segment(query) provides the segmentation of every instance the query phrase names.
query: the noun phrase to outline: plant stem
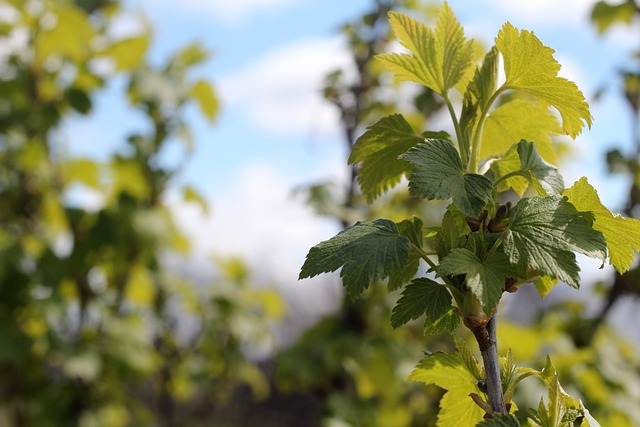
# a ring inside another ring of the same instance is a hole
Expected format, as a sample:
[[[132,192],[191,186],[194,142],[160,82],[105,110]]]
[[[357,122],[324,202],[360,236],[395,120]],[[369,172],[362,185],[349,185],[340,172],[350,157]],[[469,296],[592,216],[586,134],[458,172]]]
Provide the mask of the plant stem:
[[[507,413],[503,395],[501,375],[496,342],[497,317],[495,313],[486,325],[486,331],[489,339],[488,343],[479,343],[486,375],[485,380],[490,403],[494,413]]]
[[[524,176],[523,169],[518,169],[520,170],[510,172],[499,178],[494,181],[493,186],[496,187],[502,182],[510,178],[517,176]]]
[[[463,137],[457,116],[456,115],[455,110],[451,101],[447,93],[443,93],[443,98],[450,114],[454,127],[459,150],[462,163],[465,166],[465,168],[469,161],[469,150],[468,143]]]
[[[493,104],[502,92],[504,92],[507,88],[506,86],[502,86],[496,90],[481,110],[477,125],[474,133],[472,139],[469,156],[469,165],[468,170],[472,173],[478,173],[479,165],[479,154],[483,131],[485,122],[490,109]]]

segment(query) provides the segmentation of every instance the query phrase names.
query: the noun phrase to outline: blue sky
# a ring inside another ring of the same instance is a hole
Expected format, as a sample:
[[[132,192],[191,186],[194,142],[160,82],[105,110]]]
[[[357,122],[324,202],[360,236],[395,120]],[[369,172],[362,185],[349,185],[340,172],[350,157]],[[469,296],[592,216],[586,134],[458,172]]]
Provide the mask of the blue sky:
[[[336,125],[336,113],[318,97],[322,78],[329,70],[350,65],[343,41],[337,36],[337,28],[369,7],[368,0],[129,0],[125,2],[129,14],[145,14],[154,28],[153,59],[164,58],[172,51],[192,41],[199,41],[213,52],[212,60],[197,70],[197,75],[212,80],[222,100],[222,113],[213,127],[193,113],[196,148],[183,179],[195,185],[213,205],[212,214],[207,218],[196,207],[174,202],[177,219],[193,239],[194,250],[200,255],[215,252],[241,254],[264,275],[263,280],[289,284],[290,288],[300,290],[295,278],[308,247],[336,233],[336,224],[316,218],[291,192],[294,187],[318,181],[343,180],[346,175],[344,145]],[[508,20],[518,28],[532,30],[547,45],[556,50],[556,57],[563,66],[561,75],[575,81],[589,99],[602,84],[615,84],[615,70],[627,63],[628,53],[636,46],[637,36],[618,28],[603,38],[598,37],[588,18],[592,2],[587,0],[540,0],[536,1],[492,0],[449,0],[450,4],[469,36],[477,38],[489,45],[503,23]],[[598,103],[591,103],[596,123],[573,143],[572,163],[563,169],[567,185],[586,173],[599,190],[605,204],[615,210],[627,195],[623,180],[606,177],[603,154],[609,147],[629,140],[630,119],[615,89]],[[106,152],[135,126],[136,119],[116,96],[117,85],[101,97],[89,121],[72,120],[65,130],[73,153],[96,155]],[[124,20],[120,30],[127,32],[131,22]]]

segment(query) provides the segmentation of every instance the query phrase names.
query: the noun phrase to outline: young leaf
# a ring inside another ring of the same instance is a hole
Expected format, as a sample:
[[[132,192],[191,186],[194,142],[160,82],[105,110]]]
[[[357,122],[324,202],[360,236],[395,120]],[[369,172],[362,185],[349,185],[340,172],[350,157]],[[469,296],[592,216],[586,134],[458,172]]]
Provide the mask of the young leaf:
[[[522,268],[529,266],[542,275],[561,279],[571,286],[579,287],[579,270],[573,251],[579,252],[591,257],[604,260],[606,256],[606,246],[602,234],[592,228],[592,216],[579,211],[563,197],[557,196],[531,197],[520,200],[510,213],[509,220],[510,224],[503,243],[504,249],[512,264],[517,264]]]
[[[634,260],[634,251],[640,251],[640,221],[633,218],[628,218],[612,213],[602,204],[596,191],[588,182],[587,178],[583,177],[564,193],[577,210],[591,212],[595,217],[593,228],[601,232],[604,236],[609,253],[610,262],[618,272],[623,273],[629,269]]]
[[[451,275],[466,274],[466,284],[470,290],[480,302],[486,314],[490,315],[500,299],[505,285],[505,278],[514,274],[507,258],[503,253],[497,252],[482,261],[472,252],[466,249],[460,248],[451,251],[451,253],[442,260],[437,270],[439,275]]]
[[[515,99],[499,106],[490,112],[484,124],[480,154],[481,158],[484,158],[501,155],[509,149],[513,143],[522,139],[534,142],[539,153],[545,160],[553,164],[557,163],[557,155],[553,147],[551,135],[562,135],[562,129],[556,117],[547,108],[534,101],[522,99]]]
[[[520,427],[521,425],[516,416],[512,414],[495,414],[489,419],[481,422],[475,427]]]
[[[394,329],[412,320],[414,320],[426,314],[428,318],[436,320],[444,316],[451,307],[452,299],[448,290],[442,285],[428,278],[417,278],[403,290],[401,297],[392,311],[391,318],[391,323]]]
[[[310,249],[299,275],[299,279],[312,277],[322,273],[335,271],[342,267],[340,275],[347,290],[348,295],[354,298],[361,294],[372,282],[386,278],[390,273],[402,268],[409,258],[409,238],[399,235],[397,225],[391,221],[383,219],[379,219],[373,222],[359,222],[341,232],[329,240],[322,242]]]
[[[397,12],[390,12],[390,22],[394,32],[404,47],[408,49],[411,54],[398,54],[394,53],[384,54],[377,57],[388,69],[396,74],[399,78],[423,84],[443,96],[461,80],[473,59],[473,41],[465,39],[464,32],[449,5],[445,2],[441,8],[435,30],[430,29],[420,22],[413,19],[407,15]]]
[[[552,288],[558,284],[557,279],[553,279],[547,276],[542,276],[534,281],[534,286],[539,294],[543,299],[550,292]]]
[[[415,251],[410,251],[408,260],[401,269],[395,270],[390,273],[387,287],[389,291],[393,291],[399,288],[413,279],[417,272],[420,264],[420,257]],[[423,224],[420,218],[414,216],[397,224],[399,234],[407,237],[412,244],[419,248],[423,247],[423,236],[422,232]]]
[[[486,106],[496,89],[498,77],[498,52],[495,46],[485,55],[481,68],[476,68],[474,75],[467,89],[464,94],[463,103],[460,120],[460,127],[463,133],[467,138],[473,134],[481,113]]]
[[[461,160],[457,151],[449,141],[441,140],[427,140],[427,142],[416,146],[400,157],[413,164],[414,168],[409,177],[409,189],[411,195],[423,197],[429,200],[438,199],[442,200],[452,198],[455,205],[465,214],[474,217],[478,215],[492,198],[492,184],[489,179],[481,175],[469,173],[465,174]]]
[[[461,358],[467,369],[474,377],[477,380],[483,380],[485,377],[484,368],[477,360],[473,355],[464,340],[455,334],[454,336],[455,345],[461,357]]]
[[[437,421],[437,427],[473,427],[482,420],[485,412],[470,399],[469,394],[479,392],[476,385],[476,379],[466,368],[459,353],[446,354],[442,353],[434,353],[424,358],[410,375],[408,380],[432,384],[447,390],[440,402],[440,410]]]
[[[403,174],[408,173],[411,169],[411,164],[397,158],[419,143],[424,142],[424,138],[415,134],[407,121],[399,113],[383,118],[369,128],[355,143],[349,158],[349,164],[361,163],[358,173],[358,180],[363,196],[368,203],[372,202],[384,192],[391,188],[399,182]]]
[[[455,313],[453,309],[449,309],[446,313],[439,318],[432,320],[427,316],[423,330],[424,335],[435,335],[443,333],[447,333],[451,334],[460,324],[460,316]]]
[[[514,89],[521,90],[535,96],[541,101],[545,102],[556,108],[562,117],[562,125],[565,133],[574,138],[580,133],[584,124],[591,126],[592,120],[588,105],[582,93],[573,82],[557,76],[561,66],[553,57],[554,50],[543,45],[541,41],[532,32],[525,30],[520,31],[508,22],[503,26],[495,40],[496,46],[503,57],[506,80],[503,89]]]
[[[527,178],[536,189],[539,195],[561,194],[564,190],[564,180],[556,167],[546,162],[541,158],[536,149],[534,143],[522,140],[517,144],[512,146],[505,156],[505,160],[496,162],[494,172],[497,179],[511,173]],[[507,180],[507,186],[514,186],[517,191],[522,189],[520,181],[515,181],[514,177]],[[513,160],[515,151],[519,160],[518,167]],[[498,189],[505,190],[504,186]]]

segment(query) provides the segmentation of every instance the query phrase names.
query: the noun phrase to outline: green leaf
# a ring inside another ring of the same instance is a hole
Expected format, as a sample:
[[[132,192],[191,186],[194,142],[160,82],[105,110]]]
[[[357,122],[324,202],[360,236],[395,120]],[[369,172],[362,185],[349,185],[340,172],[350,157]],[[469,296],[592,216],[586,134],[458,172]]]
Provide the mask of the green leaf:
[[[520,265],[519,271],[526,270],[529,266],[542,275],[560,279],[572,286],[579,287],[579,270],[573,251],[604,260],[606,256],[606,246],[602,234],[592,228],[593,217],[589,213],[579,212],[565,197],[555,196],[523,198],[511,211],[509,218],[510,225],[506,231],[503,247],[512,264]]]
[[[451,307],[452,302],[452,298],[448,290],[441,284],[427,278],[417,278],[403,290],[401,297],[392,311],[391,318],[391,323],[394,329],[412,320],[414,320],[426,314],[429,319],[437,320],[446,314]]]
[[[602,204],[596,191],[588,182],[587,178],[583,177],[564,193],[577,210],[591,212],[595,217],[593,228],[604,235],[609,254],[609,262],[622,274],[630,268],[634,260],[634,251],[640,251],[640,221],[633,218],[627,218],[611,212]]]
[[[475,128],[482,111],[490,100],[496,89],[498,77],[498,52],[494,45],[485,56],[482,64],[480,68],[476,68],[473,78],[464,94],[463,102],[463,106],[460,119],[460,127],[464,135],[468,138],[475,133]]]
[[[481,304],[486,314],[490,315],[499,301],[503,291],[506,277],[513,275],[513,270],[510,266],[506,255],[500,252],[495,253],[483,260],[479,259],[474,253],[466,249],[460,248],[458,249],[453,249],[450,254],[443,259],[437,269],[438,275],[453,275],[466,274],[466,283],[470,291],[474,294]]]
[[[408,238],[399,234],[396,224],[391,221],[383,219],[379,219],[373,222],[359,222],[341,232],[329,240],[322,242],[310,249],[299,275],[299,279],[312,277],[322,273],[331,272],[343,267],[340,274],[349,296],[354,298],[361,294],[372,282],[386,278],[391,272],[401,269],[408,260],[410,247]]]
[[[539,153],[547,161],[553,164],[557,163],[557,155],[553,147],[551,135],[562,135],[562,129],[555,115],[546,107],[534,101],[516,98],[499,106],[490,112],[486,119],[484,126],[480,154],[482,158],[502,155],[517,141],[522,139],[534,142]]]
[[[542,276],[534,281],[534,285],[537,291],[543,299],[551,291],[553,287],[555,287],[558,283],[557,279],[553,279],[547,276]]]
[[[465,236],[472,232],[463,213],[453,205],[449,205],[443,217],[441,227],[435,228],[436,233],[434,245],[439,257],[444,258],[453,249],[463,247],[466,242]]]
[[[193,187],[187,185],[187,186],[183,187],[183,200],[186,202],[190,202],[198,204],[202,210],[204,214],[209,214],[209,207],[207,202],[202,195],[197,192]]]
[[[437,319],[433,320],[427,317],[423,330],[424,335],[435,335],[443,333],[451,334],[460,324],[460,316],[455,313],[453,309],[449,309],[444,315]]]
[[[368,203],[372,202],[384,192],[396,185],[400,180],[403,174],[408,173],[411,169],[411,164],[397,158],[419,143],[424,142],[424,138],[415,134],[409,124],[402,115],[394,114],[380,120],[369,128],[355,143],[349,158],[349,164],[361,163],[358,172],[358,180],[363,196]]]
[[[510,187],[513,187],[515,191],[522,195],[530,182],[537,191],[539,195],[560,194],[564,191],[564,182],[562,176],[556,167],[544,161],[537,152],[535,144],[522,139],[519,143],[512,146],[503,159],[492,165],[496,179],[506,176],[508,174],[518,174],[504,181],[504,185],[499,185],[498,189],[503,192]],[[523,184],[521,180],[516,180],[519,176],[527,179],[527,183]],[[517,156],[518,162],[514,161]]]
[[[377,57],[388,69],[396,74],[399,78],[416,82],[425,85],[443,96],[462,79],[467,69],[472,64],[474,44],[472,40],[467,41],[464,32],[449,5],[445,2],[440,11],[435,30],[430,29],[420,22],[413,19],[405,14],[397,12],[390,12],[390,24],[402,45],[409,50],[412,54],[398,54],[394,53],[384,54]]]
[[[608,4],[606,1],[598,1],[592,9],[591,19],[596,24],[599,33],[605,32],[608,28],[617,23],[620,22],[628,25],[631,24],[636,13],[636,7],[634,1],[627,1],[613,5]]]
[[[149,45],[149,35],[142,35],[140,36],[121,40],[110,45],[104,50],[100,52],[100,55],[109,57],[114,61],[115,69],[118,71],[127,71],[132,70],[141,65]]]
[[[489,179],[481,175],[469,173],[465,174],[459,154],[449,141],[441,140],[427,140],[427,142],[416,146],[400,158],[413,164],[414,168],[409,177],[409,189],[411,195],[425,198],[429,200],[438,199],[442,200],[452,198],[455,205],[465,214],[471,216],[477,216],[492,198],[492,184]]]
[[[193,98],[198,104],[202,112],[211,123],[215,118],[219,109],[219,102],[211,85],[205,81],[197,81],[192,87],[190,93]]]
[[[417,272],[420,264],[420,256],[412,250],[409,254],[409,259],[401,269],[395,270],[390,273],[387,287],[389,291],[393,291],[401,287],[413,279]],[[419,248],[423,247],[423,236],[422,232],[423,224],[420,218],[414,216],[397,224],[399,234],[407,237],[412,244]]]
[[[463,339],[456,335],[454,335],[454,339],[456,348],[457,348],[462,360],[465,365],[467,369],[473,376],[477,380],[483,380],[485,377],[484,368],[473,355],[470,350],[466,343]]]
[[[410,375],[408,380],[432,384],[447,390],[440,402],[440,410],[438,414],[437,427],[473,427],[482,420],[485,412],[470,399],[469,394],[479,392],[476,385],[476,379],[466,368],[459,353],[446,354],[442,353],[434,353],[424,358]]]
[[[485,420],[478,424],[477,423],[477,427],[520,427],[521,425],[516,416],[512,414],[494,414],[491,419]]]
[[[574,83],[568,80],[557,76],[561,66],[553,57],[554,50],[543,45],[541,41],[532,32],[524,30],[520,31],[507,22],[503,26],[495,40],[496,46],[503,57],[506,80],[503,89],[514,89],[521,90],[537,97],[539,101],[545,102],[556,108],[562,117],[562,125],[565,133],[574,138],[580,133],[584,124],[591,126],[592,120],[588,105],[582,93]]]

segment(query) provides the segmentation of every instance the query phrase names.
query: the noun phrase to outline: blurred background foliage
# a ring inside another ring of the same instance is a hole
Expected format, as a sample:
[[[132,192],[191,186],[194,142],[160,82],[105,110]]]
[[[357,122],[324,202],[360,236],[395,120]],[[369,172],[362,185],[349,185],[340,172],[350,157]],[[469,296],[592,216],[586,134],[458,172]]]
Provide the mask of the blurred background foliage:
[[[424,351],[452,351],[451,337],[424,335],[419,322],[393,332],[388,320],[393,296],[374,286],[358,302],[344,298],[332,315],[320,320],[287,348],[273,350],[271,331],[288,309],[276,290],[253,285],[255,275],[237,256],[212,258],[218,273],[213,282],[203,283],[176,269],[174,260],[189,256],[189,243],[174,223],[168,197],[170,191],[208,211],[205,200],[191,186],[179,186],[176,179],[187,163],[193,143],[184,110],[192,104],[213,124],[220,108],[211,83],[193,77],[193,68],[210,57],[206,47],[196,43],[184,47],[158,65],[147,60],[153,33],[146,22],[136,36],[118,37],[112,25],[123,12],[117,0],[3,0],[13,14],[0,22],[0,44],[19,39],[0,66],[0,426],[324,426],[403,427],[434,425],[441,391],[405,379]],[[511,347],[518,364],[540,368],[550,353],[567,391],[580,397],[603,426],[640,426],[640,359],[637,349],[606,326],[606,316],[619,299],[639,296],[639,267],[600,285],[603,303],[599,314],[588,318],[579,302],[563,303],[540,309],[533,324],[520,325],[501,318],[499,334],[502,355]],[[323,97],[339,111],[345,143],[350,149],[365,127],[388,113],[400,110],[417,130],[426,130],[443,105],[431,91],[397,86],[371,59],[391,45],[385,13],[391,9],[406,9],[426,20],[433,19],[434,6],[410,0],[371,0],[371,11],[339,29],[351,49],[356,79],[337,69],[326,77]],[[99,92],[116,79],[127,80],[122,97],[145,118],[145,125],[135,129],[105,161],[68,155],[60,129],[65,119],[89,114]],[[344,228],[360,218],[403,218],[415,212],[427,220],[438,217],[442,206],[417,201],[398,189],[369,207],[360,199],[353,167],[346,183],[316,183],[297,190],[320,215],[329,216]],[[614,90],[627,99],[633,122],[634,151],[612,150],[606,158],[611,172],[631,176],[626,215],[640,216],[640,50],[605,90]],[[632,0],[622,3],[597,2],[593,10],[594,29],[605,35],[610,26],[633,23],[640,10]],[[525,380],[516,398],[535,406],[543,391]],[[185,155],[171,166],[161,159],[164,152],[177,149]],[[527,303],[515,297],[512,305]]]

